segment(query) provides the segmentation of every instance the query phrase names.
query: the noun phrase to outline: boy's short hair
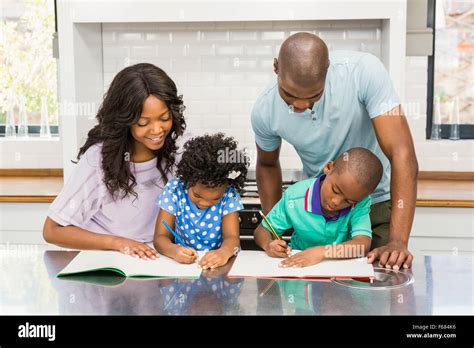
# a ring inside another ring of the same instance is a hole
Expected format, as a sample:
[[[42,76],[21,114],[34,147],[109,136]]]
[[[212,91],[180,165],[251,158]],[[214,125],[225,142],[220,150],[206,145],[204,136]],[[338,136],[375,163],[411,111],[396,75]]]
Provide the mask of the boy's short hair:
[[[336,173],[341,174],[348,170],[351,175],[364,187],[373,192],[381,180],[383,173],[383,167],[381,162],[378,157],[369,150],[361,147],[355,147],[341,154],[335,161],[334,170]]]

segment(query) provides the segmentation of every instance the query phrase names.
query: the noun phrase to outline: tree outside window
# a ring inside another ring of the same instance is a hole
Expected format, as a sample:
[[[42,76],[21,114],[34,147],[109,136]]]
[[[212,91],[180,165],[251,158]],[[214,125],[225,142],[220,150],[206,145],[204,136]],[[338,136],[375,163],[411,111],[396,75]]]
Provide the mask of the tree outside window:
[[[50,125],[58,125],[57,80],[57,63],[52,53],[53,35],[55,31],[54,0],[1,0],[0,7],[0,125],[4,125],[6,120],[6,112],[13,104],[16,123],[18,125],[18,107],[20,100],[24,98],[29,125],[39,125],[41,116],[41,98],[45,97],[48,108]]]

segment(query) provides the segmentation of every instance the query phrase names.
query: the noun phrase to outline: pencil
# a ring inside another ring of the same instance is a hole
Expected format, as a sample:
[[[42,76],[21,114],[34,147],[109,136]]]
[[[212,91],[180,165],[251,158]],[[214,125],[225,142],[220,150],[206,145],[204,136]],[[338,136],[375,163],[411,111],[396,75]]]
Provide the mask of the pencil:
[[[265,295],[272,287],[276,281],[274,278],[273,280],[271,280],[265,288],[259,295],[261,297]]]
[[[166,222],[162,220],[162,223],[169,231],[174,237],[176,241],[184,246],[186,246],[182,239],[180,237]]]
[[[263,213],[262,211],[259,211],[260,214],[265,221],[268,225],[270,227],[271,231],[270,231],[277,240],[280,240],[280,238],[275,231],[270,223],[266,217]]]

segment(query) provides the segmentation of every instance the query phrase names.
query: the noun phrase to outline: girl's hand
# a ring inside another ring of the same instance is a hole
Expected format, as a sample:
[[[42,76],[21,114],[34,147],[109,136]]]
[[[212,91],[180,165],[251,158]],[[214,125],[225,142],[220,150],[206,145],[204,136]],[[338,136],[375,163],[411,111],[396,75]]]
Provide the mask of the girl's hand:
[[[217,278],[228,273],[229,269],[229,267],[227,267],[228,263],[226,265],[213,269],[209,269],[203,270],[203,272],[202,274],[208,279],[212,279]],[[231,278],[226,281],[230,282],[232,280],[236,280],[237,278],[235,279]]]
[[[185,247],[177,244],[174,258],[177,262],[186,264],[190,264],[195,262],[198,256],[198,254],[196,250],[190,247],[188,248]]]
[[[317,247],[309,249],[300,252],[284,260],[280,263],[280,267],[286,268],[289,267],[304,267],[317,264],[321,262],[324,258],[324,249]]]
[[[158,258],[159,256],[158,252],[154,249],[148,246],[147,244],[130,239],[123,237],[116,237],[114,240],[114,244],[113,249],[121,252],[122,253],[143,259],[148,260],[152,259],[153,260]]]
[[[291,249],[284,240],[279,240],[275,239],[268,243],[266,247],[264,249],[267,254],[271,257],[280,258],[284,258],[289,256],[291,252]]]
[[[226,264],[229,258],[223,250],[219,249],[217,250],[209,251],[203,256],[199,262],[199,266],[204,270],[209,269],[214,269],[218,267],[222,266]]]

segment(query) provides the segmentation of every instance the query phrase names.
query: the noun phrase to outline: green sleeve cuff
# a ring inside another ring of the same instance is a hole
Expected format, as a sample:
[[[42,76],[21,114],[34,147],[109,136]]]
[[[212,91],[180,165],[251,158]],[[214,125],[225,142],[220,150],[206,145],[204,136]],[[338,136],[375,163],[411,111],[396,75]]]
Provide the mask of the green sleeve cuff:
[[[351,230],[351,237],[360,236],[358,235],[366,236],[370,238],[372,238],[372,232],[371,230],[361,229]]]

